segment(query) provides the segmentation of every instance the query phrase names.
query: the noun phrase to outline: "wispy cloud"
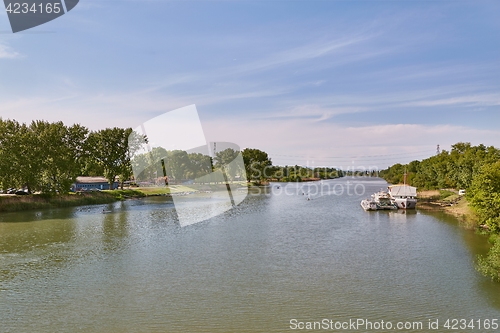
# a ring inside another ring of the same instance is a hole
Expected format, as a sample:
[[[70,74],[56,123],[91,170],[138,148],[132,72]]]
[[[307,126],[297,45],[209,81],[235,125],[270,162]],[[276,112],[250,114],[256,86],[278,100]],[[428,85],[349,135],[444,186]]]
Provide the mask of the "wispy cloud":
[[[401,106],[414,107],[422,107],[445,106],[450,106],[454,105],[459,106],[495,106],[500,105],[500,93],[493,93],[491,94],[477,94],[462,96],[456,96],[447,98],[433,99],[421,100],[404,103],[400,104]]]
[[[370,38],[370,36],[353,36],[327,41],[311,43],[304,45],[277,52],[261,59],[230,69],[230,71],[239,73],[252,72],[272,69],[281,66],[289,65],[297,62],[308,61],[318,58],[327,56],[346,49],[351,46],[358,44]]]
[[[426,158],[434,154],[436,145],[440,144],[443,149],[448,149],[453,144],[460,141],[500,146],[500,138],[497,131],[487,130],[480,130],[465,126],[441,125],[401,124],[389,124],[362,126],[352,126],[346,127],[341,124],[323,123],[310,123],[295,119],[277,119],[264,122],[256,120],[245,121],[229,120],[208,121],[203,124],[208,141],[228,141],[237,143],[242,147],[256,147],[269,152],[275,163],[283,165],[293,163],[305,164],[348,166],[352,163],[357,165],[385,167],[398,162],[404,163],[416,159]],[[382,155],[378,158],[368,157],[374,155]],[[406,156],[392,156],[404,153]],[[257,134],[255,128],[259,129]],[[400,140],[395,138],[405,138]]]
[[[3,44],[0,44],[0,59],[10,59],[19,58],[20,56],[21,55],[17,52],[13,50],[8,46]]]

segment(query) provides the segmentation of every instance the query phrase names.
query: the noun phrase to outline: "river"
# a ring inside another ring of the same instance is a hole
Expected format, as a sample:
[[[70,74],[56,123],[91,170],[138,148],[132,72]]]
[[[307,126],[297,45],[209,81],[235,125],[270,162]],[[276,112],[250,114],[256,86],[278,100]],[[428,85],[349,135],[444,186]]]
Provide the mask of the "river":
[[[331,325],[361,319],[377,324],[383,323],[414,325],[377,331],[428,332],[429,321],[439,321],[435,332],[475,332],[492,331],[477,326],[495,318],[500,320],[500,285],[481,276],[474,268],[475,255],[487,252],[486,238],[459,227],[454,217],[419,210],[411,212],[365,212],[359,205],[360,200],[388,185],[383,180],[375,178],[344,178],[324,182],[321,189],[317,183],[274,184],[272,189],[252,189],[245,201],[232,210],[198,224],[182,227],[176,222],[173,204],[162,197],[132,200],[105,205],[0,214],[0,332],[278,332],[297,331],[308,322],[328,320]],[[475,328],[449,330],[444,327],[446,319],[475,319]],[[330,331],[376,331],[363,326],[336,330],[331,326]],[[102,215],[103,208],[112,212]]]

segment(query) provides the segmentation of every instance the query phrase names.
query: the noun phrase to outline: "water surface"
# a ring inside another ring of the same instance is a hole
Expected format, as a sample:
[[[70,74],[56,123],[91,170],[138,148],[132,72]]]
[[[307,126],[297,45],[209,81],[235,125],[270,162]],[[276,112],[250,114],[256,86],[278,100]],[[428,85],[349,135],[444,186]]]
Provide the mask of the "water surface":
[[[441,213],[417,212],[364,212],[359,204],[360,200],[388,185],[380,179],[343,179],[325,182],[322,195],[310,184],[279,184],[281,192],[276,188],[252,194],[234,210],[201,223],[182,228],[176,223],[173,204],[161,198],[125,201],[107,205],[0,214],[0,332],[290,332],[290,320],[319,321],[325,318],[336,321],[363,318],[373,321],[419,321],[427,324],[429,319],[444,321],[448,318],[481,319],[500,318],[500,286],[479,275],[474,269],[475,256],[488,250],[485,238],[459,227],[455,219]],[[450,332],[441,327],[437,332]],[[103,209],[113,211],[102,215]]]

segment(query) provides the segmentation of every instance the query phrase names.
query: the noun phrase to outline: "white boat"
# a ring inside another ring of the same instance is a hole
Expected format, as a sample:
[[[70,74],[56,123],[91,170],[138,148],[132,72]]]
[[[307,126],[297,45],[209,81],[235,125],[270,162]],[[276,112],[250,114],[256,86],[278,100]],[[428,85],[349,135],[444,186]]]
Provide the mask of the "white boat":
[[[392,202],[391,197],[389,193],[384,191],[380,191],[372,195],[373,200],[376,204],[378,210],[394,210],[399,208]]]
[[[417,188],[406,184],[406,171],[404,177],[404,185],[394,185],[387,187],[392,201],[398,208],[403,209],[415,209],[417,202]]]
[[[376,202],[372,199],[365,199],[361,201],[361,205],[364,210],[367,211],[373,211],[378,210]]]
[[[416,188],[408,185],[393,185],[388,187],[392,202],[400,209],[415,209],[417,202],[417,195]]]

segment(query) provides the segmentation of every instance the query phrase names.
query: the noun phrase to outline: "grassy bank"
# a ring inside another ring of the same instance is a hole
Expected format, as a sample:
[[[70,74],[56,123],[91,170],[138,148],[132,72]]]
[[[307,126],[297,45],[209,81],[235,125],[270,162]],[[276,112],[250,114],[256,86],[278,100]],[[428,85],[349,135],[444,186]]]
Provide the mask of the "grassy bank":
[[[478,229],[478,217],[469,205],[465,196],[459,196],[454,190],[430,190],[428,191],[423,191],[418,193],[418,202],[417,206],[419,209],[432,210],[438,210],[443,211],[458,218],[461,224],[468,229]]]
[[[103,204],[133,198],[138,198],[150,196],[162,196],[170,194],[177,194],[190,193],[202,191],[212,191],[221,190],[221,187],[226,185],[213,185],[196,186],[190,187],[183,185],[171,185],[168,187],[147,187],[119,190],[108,190],[92,192],[88,192],[70,193],[62,195],[53,195],[53,196],[37,194],[20,196],[16,195],[0,195],[0,212],[7,212],[54,208],[69,207],[98,204]]]
[[[0,212],[7,212],[40,209],[54,208],[69,207],[86,205],[110,203],[117,200],[114,196],[106,193],[98,192],[94,192],[90,193],[71,194],[51,196],[43,195],[10,196],[0,196]]]

